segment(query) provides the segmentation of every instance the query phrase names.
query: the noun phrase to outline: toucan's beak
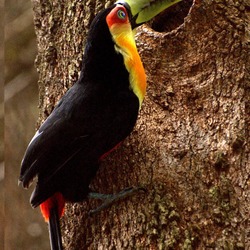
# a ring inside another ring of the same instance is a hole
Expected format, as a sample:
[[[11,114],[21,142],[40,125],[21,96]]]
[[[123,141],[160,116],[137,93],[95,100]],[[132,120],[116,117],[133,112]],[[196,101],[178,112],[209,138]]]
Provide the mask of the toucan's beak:
[[[183,0],[119,0],[115,3],[117,4],[121,4],[125,6],[128,10],[130,10],[132,16],[131,19],[131,24],[133,29],[148,21],[167,8]]]

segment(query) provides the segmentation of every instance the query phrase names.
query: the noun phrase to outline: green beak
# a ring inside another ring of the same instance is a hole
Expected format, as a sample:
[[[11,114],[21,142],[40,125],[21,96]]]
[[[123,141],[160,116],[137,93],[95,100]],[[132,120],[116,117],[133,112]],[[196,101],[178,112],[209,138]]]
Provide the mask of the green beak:
[[[183,0],[119,0],[115,3],[118,4],[122,4],[127,7],[131,11],[132,17],[132,28],[134,28],[148,21],[167,8]]]

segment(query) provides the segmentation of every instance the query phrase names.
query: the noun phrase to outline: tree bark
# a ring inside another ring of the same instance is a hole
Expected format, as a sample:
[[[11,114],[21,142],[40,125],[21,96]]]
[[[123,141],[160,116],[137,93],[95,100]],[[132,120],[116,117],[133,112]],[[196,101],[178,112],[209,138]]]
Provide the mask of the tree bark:
[[[130,186],[144,186],[148,192],[138,194],[114,205],[110,208],[92,217],[88,216],[88,211],[98,206],[98,202],[89,200],[80,204],[68,204],[63,219],[63,242],[66,249],[250,249],[250,241],[249,207],[250,201],[249,186],[250,182],[249,147],[249,55],[249,5],[246,0],[195,0],[184,19],[183,13],[187,12],[185,2],[171,10],[176,11],[176,16],[169,21],[171,16],[168,12],[152,22],[139,28],[136,38],[140,54],[146,70],[148,79],[147,95],[142,107],[136,127],[131,135],[126,139],[121,147],[104,160],[98,173],[92,184],[92,189],[102,193],[114,193]],[[75,0],[69,1],[41,1],[33,0],[35,26],[38,42],[38,54],[36,62],[39,73],[40,101],[40,122],[45,119],[59,99],[78,77],[86,35],[90,24],[95,14],[112,1],[89,0],[84,3]],[[170,25],[165,26],[162,22]]]

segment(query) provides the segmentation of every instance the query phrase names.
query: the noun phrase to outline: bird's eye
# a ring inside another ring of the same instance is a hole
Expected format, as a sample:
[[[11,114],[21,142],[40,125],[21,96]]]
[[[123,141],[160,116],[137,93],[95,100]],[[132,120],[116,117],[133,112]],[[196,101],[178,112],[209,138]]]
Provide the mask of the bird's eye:
[[[120,19],[124,20],[126,18],[126,14],[125,11],[124,11],[120,9],[120,10],[117,11],[117,17]]]

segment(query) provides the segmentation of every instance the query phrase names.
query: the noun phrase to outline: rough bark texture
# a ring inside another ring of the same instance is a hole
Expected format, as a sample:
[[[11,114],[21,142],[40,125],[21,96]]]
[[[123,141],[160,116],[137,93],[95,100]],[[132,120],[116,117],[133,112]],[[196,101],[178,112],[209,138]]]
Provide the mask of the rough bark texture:
[[[88,201],[81,204],[67,205],[66,213],[62,222],[65,249],[246,249],[250,248],[249,206],[250,202],[249,187],[250,183],[249,146],[249,4],[243,0],[196,0],[181,25],[177,17],[170,22],[175,28],[171,30],[161,26],[161,33],[157,32],[146,25],[139,28],[137,38],[138,47],[147,72],[148,80],[148,91],[135,130],[122,146],[104,161],[99,172],[92,185],[94,190],[105,193],[117,192],[127,186],[145,186],[147,193],[141,193],[118,203],[106,210],[92,217],[87,214],[90,209],[97,206],[98,202]],[[95,13],[104,7],[104,1],[88,1],[84,3],[77,1],[34,1],[35,25],[38,38],[38,49],[37,66],[39,71],[41,121],[50,113],[56,102],[77,79],[87,30]],[[160,23],[159,19],[151,23],[155,30]],[[164,22],[168,22],[168,17],[163,17]]]

